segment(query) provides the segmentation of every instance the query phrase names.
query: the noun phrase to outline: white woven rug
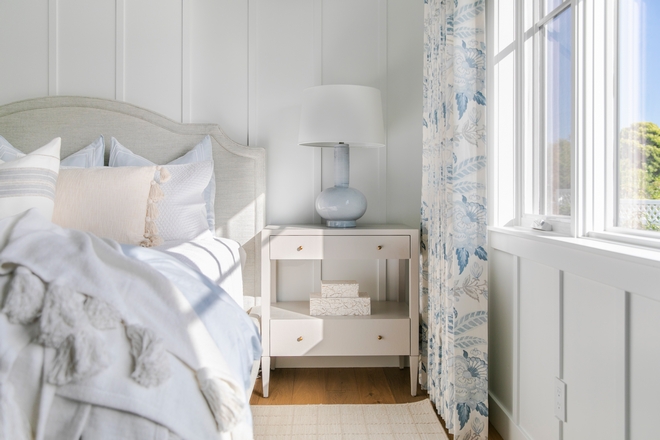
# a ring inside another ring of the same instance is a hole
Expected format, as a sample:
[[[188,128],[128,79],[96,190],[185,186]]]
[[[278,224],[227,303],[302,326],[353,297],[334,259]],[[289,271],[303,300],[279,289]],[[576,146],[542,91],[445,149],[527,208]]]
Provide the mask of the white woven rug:
[[[255,405],[251,407],[253,414],[255,440],[282,440],[287,439],[304,440],[445,440],[447,437],[435,413],[430,401],[427,399],[419,402],[406,404],[335,405]]]

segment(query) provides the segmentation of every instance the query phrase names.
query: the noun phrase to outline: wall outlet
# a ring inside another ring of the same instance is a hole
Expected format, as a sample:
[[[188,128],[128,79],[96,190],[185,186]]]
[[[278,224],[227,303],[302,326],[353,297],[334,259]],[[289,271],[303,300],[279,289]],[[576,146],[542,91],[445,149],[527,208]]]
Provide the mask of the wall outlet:
[[[566,395],[567,385],[563,381],[558,378],[557,377],[555,381],[554,398],[555,416],[563,422],[567,422],[566,411]]]

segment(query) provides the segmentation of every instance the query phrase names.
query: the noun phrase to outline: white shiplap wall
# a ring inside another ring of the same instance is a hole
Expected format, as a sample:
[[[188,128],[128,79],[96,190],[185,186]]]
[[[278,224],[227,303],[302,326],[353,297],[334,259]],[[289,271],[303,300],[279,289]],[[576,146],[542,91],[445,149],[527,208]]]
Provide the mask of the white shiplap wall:
[[[361,222],[418,225],[421,193],[421,128],[423,41],[423,1],[404,0],[140,0],[7,0],[0,2],[0,104],[47,95],[78,95],[123,100],[162,114],[179,122],[217,122],[234,141],[267,149],[267,222],[280,224],[320,222],[313,203],[321,189],[334,185],[332,150],[297,146],[301,92],[304,88],[322,84],[350,83],[377,87],[382,91],[388,140],[386,148],[351,150],[351,185],[365,193],[369,207]],[[298,262],[281,263],[278,272],[283,299],[305,298],[321,277],[350,272],[374,297],[386,266],[359,261],[346,264]],[[390,290],[397,288],[398,278],[388,276]]]

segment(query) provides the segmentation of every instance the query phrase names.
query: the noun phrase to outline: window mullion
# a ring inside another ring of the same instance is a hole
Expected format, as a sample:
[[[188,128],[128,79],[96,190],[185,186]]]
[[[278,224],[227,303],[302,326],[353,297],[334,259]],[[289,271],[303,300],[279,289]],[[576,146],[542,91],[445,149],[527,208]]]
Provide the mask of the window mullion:
[[[583,151],[585,130],[586,116],[584,112],[584,101],[585,97],[583,80],[585,79],[585,54],[584,47],[585,25],[584,13],[585,3],[572,0],[571,8],[572,24],[572,82],[571,86],[573,110],[571,137],[572,156],[571,169],[571,218],[571,233],[574,237],[582,234],[583,230],[582,224],[584,211],[583,196],[582,190],[584,189],[583,181],[584,173]]]

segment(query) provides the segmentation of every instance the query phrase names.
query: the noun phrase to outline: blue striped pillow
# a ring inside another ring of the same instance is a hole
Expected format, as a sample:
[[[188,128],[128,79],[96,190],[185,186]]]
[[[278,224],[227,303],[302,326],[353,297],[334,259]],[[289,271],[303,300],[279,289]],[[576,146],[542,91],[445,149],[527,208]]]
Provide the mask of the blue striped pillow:
[[[53,214],[56,184],[60,165],[60,154],[61,138],[55,138],[46,145],[28,154],[7,162],[0,163],[0,218],[6,218],[23,212],[35,207],[41,215],[50,221]]]

